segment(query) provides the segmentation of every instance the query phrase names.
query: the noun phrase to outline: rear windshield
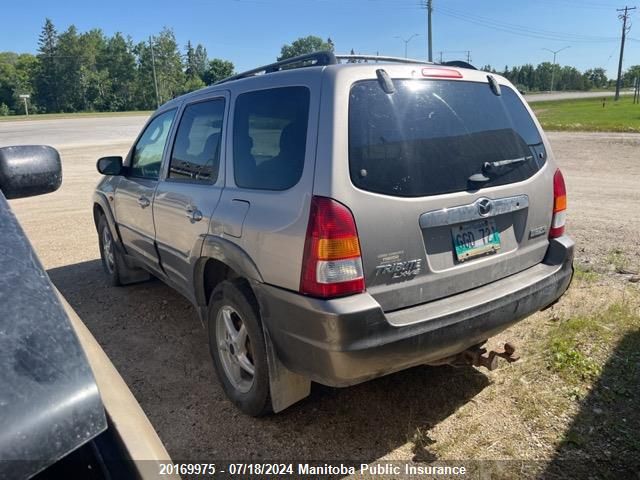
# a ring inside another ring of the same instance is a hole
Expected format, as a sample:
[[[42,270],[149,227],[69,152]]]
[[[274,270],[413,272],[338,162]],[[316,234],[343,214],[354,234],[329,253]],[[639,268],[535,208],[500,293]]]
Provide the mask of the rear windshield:
[[[410,197],[434,195],[501,185],[525,180],[539,170],[547,159],[540,135],[529,113],[512,89],[501,85],[501,96],[494,95],[488,83],[444,80],[394,80],[395,92],[390,94],[385,93],[376,79],[354,83],[350,92],[349,117],[349,153],[350,173],[353,184],[361,189],[389,195]],[[469,177],[479,173],[488,180],[479,183],[470,181]],[[504,160],[517,160],[487,167],[484,162],[499,162]]]

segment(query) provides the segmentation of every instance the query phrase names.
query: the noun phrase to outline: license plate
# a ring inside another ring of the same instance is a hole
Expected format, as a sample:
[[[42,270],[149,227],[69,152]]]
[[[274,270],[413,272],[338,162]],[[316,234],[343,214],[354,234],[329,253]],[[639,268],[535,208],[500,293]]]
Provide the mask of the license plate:
[[[500,233],[497,228],[493,219],[488,219],[460,225],[451,229],[452,237],[455,250],[458,261],[462,262],[476,256],[494,252],[500,249],[501,245],[500,240]]]

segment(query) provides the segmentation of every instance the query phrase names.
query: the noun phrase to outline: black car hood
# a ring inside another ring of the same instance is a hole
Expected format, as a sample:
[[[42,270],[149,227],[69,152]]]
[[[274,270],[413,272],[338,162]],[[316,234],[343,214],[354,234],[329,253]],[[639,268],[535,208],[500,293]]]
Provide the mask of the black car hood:
[[[28,478],[66,455],[96,436],[107,428],[104,409],[94,377],[84,353],[50,280],[1,192],[0,193],[0,478]]]

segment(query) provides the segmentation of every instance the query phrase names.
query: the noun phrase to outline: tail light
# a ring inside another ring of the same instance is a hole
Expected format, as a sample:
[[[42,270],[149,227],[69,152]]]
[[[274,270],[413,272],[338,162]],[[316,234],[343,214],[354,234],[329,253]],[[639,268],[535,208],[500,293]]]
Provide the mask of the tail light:
[[[553,181],[554,199],[553,213],[552,222],[549,234],[549,238],[554,238],[562,236],[564,234],[566,218],[567,199],[564,179],[560,170],[559,169],[555,172]]]
[[[330,298],[349,295],[363,292],[365,288],[361,255],[358,237],[353,215],[349,209],[333,199],[314,196],[311,201],[310,217],[306,237],[300,285],[300,292],[307,295],[324,298]]]

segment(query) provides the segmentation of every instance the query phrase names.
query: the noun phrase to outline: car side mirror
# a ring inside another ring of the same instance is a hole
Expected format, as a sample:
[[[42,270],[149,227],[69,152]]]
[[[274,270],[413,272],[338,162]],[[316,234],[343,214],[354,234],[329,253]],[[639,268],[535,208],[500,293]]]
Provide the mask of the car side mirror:
[[[119,156],[109,156],[100,158],[97,162],[97,168],[98,172],[104,175],[119,175],[122,173],[123,165],[123,158]]]
[[[22,145],[4,147],[0,148],[0,189],[7,199],[14,199],[49,193],[55,191],[60,187],[62,180],[61,160],[58,151],[52,147],[43,145]]]

